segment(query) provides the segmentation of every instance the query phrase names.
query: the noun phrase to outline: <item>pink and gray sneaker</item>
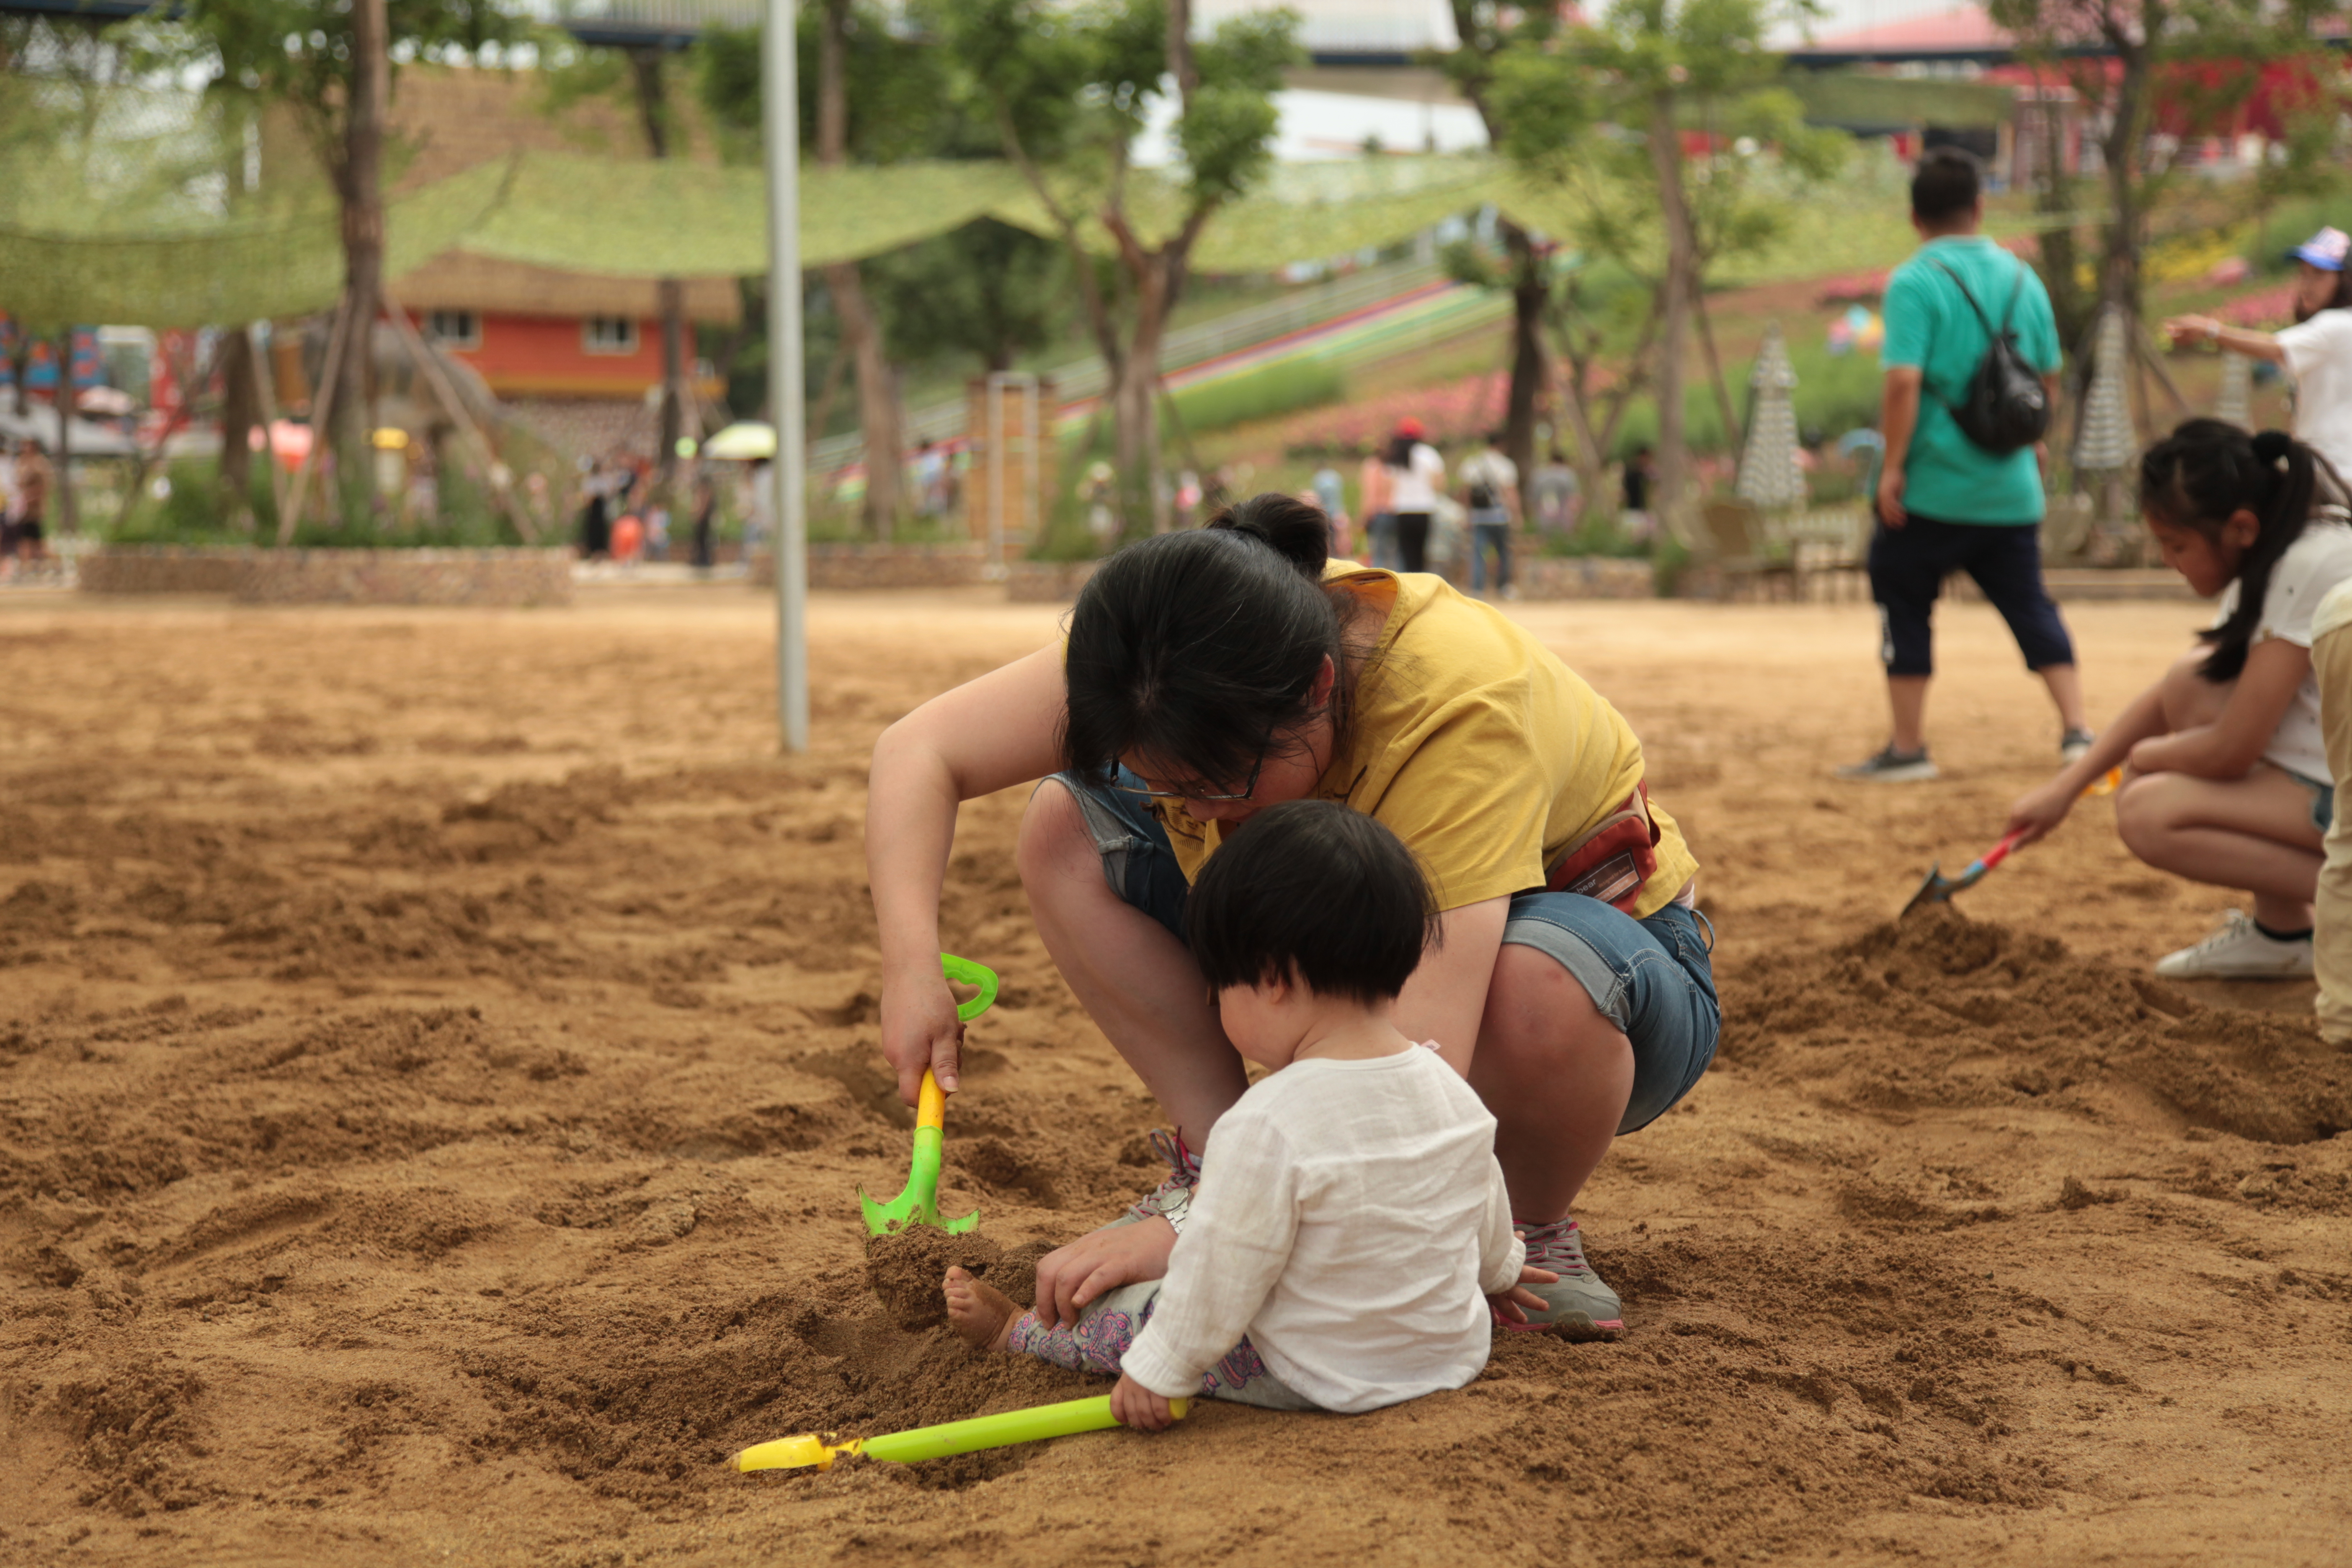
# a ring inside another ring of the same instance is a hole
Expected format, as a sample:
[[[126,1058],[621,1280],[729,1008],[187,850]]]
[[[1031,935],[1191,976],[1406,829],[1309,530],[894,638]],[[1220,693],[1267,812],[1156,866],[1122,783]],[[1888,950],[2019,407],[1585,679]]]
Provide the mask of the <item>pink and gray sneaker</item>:
[[[1127,1215],[1109,1223],[1113,1226],[1134,1224],[1155,1216],[1166,1218],[1172,1228],[1181,1233],[1201,1171],[1201,1156],[1189,1149],[1179,1131],[1155,1128],[1149,1135],[1151,1147],[1171,1166],[1171,1173],[1151,1194],[1131,1205]]]
[[[1524,1288],[1546,1301],[1546,1310],[1529,1311],[1526,1324],[1507,1323],[1503,1326],[1516,1330],[1553,1331],[1572,1341],[1611,1337],[1623,1331],[1621,1300],[1595,1273],[1584,1257],[1580,1233],[1574,1218],[1549,1224],[1536,1225],[1514,1222],[1514,1231],[1526,1245],[1528,1265],[1559,1275],[1554,1284],[1531,1283]]]

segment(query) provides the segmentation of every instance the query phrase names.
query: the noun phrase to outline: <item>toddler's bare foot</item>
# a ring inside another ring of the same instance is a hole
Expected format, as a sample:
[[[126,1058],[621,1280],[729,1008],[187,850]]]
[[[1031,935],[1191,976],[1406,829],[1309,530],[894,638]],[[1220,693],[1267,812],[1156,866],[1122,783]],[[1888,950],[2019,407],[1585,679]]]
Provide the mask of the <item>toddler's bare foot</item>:
[[[947,1314],[950,1328],[971,1346],[993,1352],[1008,1351],[1012,1327],[1022,1310],[1010,1299],[961,1268],[951,1266],[946,1273],[944,1286]]]

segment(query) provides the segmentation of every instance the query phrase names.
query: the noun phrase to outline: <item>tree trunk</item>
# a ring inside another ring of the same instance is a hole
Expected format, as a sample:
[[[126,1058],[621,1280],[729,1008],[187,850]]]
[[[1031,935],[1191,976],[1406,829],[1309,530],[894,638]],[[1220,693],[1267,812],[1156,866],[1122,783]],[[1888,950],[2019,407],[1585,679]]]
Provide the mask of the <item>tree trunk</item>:
[[[2153,61],[2149,45],[2143,43],[2119,47],[2120,71],[2111,123],[2102,144],[2112,217],[2105,231],[2101,283],[2102,302],[2122,306],[2135,323],[2140,319],[2140,257],[2144,216],[2140,209],[2139,163],[2148,111]]]
[[[686,331],[683,285],[672,278],[657,281],[663,374],[656,459],[656,490],[665,505],[671,504],[683,419],[684,345]],[[651,158],[658,162],[668,158],[668,121],[663,55],[658,47],[638,47],[629,50],[628,58],[642,129]]]
[[[1570,363],[1564,355],[1559,377],[1560,416],[1573,432],[1574,468],[1578,478],[1580,494],[1586,515],[1606,515],[1596,512],[1606,480],[1607,452],[1606,440],[1591,421],[1585,365]]]
[[[1744,428],[1734,401],[1731,395],[1714,336],[1700,279],[1693,279],[1691,295],[1694,314],[1725,437],[1727,449],[1736,460],[1744,451]]]
[[[871,306],[864,296],[859,270],[856,263],[839,263],[825,268],[825,279],[856,364],[861,433],[864,442],[866,485],[862,516],[877,539],[887,542],[901,509],[903,444],[895,379]]]
[[[856,365],[860,417],[866,478],[862,517],[877,540],[888,541],[902,507],[904,441],[898,403],[896,379],[876,313],[864,293],[857,264],[849,261],[826,267],[824,275]],[[839,166],[846,157],[845,37],[851,0],[825,0],[820,26],[816,163],[824,167]]]
[[[684,287],[677,279],[663,279],[656,284],[661,317],[663,385],[658,425],[657,485],[666,500],[675,476],[683,428],[683,393],[686,376]]]
[[[1512,260],[1513,287],[1512,365],[1504,430],[1504,450],[1518,468],[1523,487],[1531,477],[1538,459],[1535,428],[1538,403],[1548,373],[1541,329],[1550,292],[1542,260],[1524,229],[1505,222],[1499,226]]]
[[[58,532],[68,535],[78,533],[78,510],[72,479],[72,455],[70,424],[73,416],[74,395],[72,386],[72,329],[68,327],[59,334],[57,345],[58,380],[57,400],[58,427],[54,469],[54,486],[58,507]]]
[[[1684,359],[1688,332],[1696,246],[1683,184],[1673,92],[1654,93],[1648,134],[1649,150],[1658,186],[1667,251],[1655,383],[1659,434],[1654,492],[1649,499],[1662,529],[1679,534],[1688,465],[1684,407]]]
[[[222,445],[218,473],[221,514],[242,531],[252,529],[250,432],[262,419],[259,392],[250,327],[240,327],[231,332],[222,346],[223,402],[221,422]]]
[[[2052,304],[2059,342],[2069,352],[2067,374],[2071,381],[2080,378],[2073,349],[2081,342],[2095,320],[2095,306],[2077,282],[2076,233],[2070,222],[2043,229],[2039,240],[2040,270]],[[2042,124],[2043,180],[2036,200],[2037,212],[2053,218],[2072,213],[2073,194],[2065,163],[2066,101],[2045,89],[2038,110]],[[2043,90],[2037,73],[2036,90]]]
[[[354,0],[352,14],[353,59],[341,195],[349,333],[336,402],[337,467],[347,525],[371,521],[375,500],[370,434],[377,425],[377,400],[373,348],[373,327],[381,308],[384,224],[381,176],[383,124],[389,91],[386,0]]]

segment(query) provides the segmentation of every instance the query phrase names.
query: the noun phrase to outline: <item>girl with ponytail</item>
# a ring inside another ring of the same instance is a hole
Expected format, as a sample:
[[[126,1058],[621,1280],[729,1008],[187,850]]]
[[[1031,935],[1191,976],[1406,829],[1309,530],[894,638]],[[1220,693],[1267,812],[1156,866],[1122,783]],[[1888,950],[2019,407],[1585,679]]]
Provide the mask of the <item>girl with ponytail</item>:
[[[2252,918],[2232,910],[2209,939],[2160,959],[2156,972],[2171,978],[2297,978],[2313,973],[2312,904],[2335,795],[2311,656],[2315,614],[2330,589],[2352,577],[2352,519],[2344,485],[2325,458],[2281,431],[2251,436],[2232,424],[2189,419],[2144,454],[2139,475],[2142,511],[2166,561],[2201,596],[2221,595],[2219,612],[2194,648],[2126,709],[2084,757],[2015,805],[2010,825],[2029,844],[2056,827],[2085,787],[2119,763],[2127,770],[2116,801],[2117,829],[2127,848],[2147,864],[2199,881],[2252,892]]]
[[[1640,742],[1616,710],[1517,623],[1431,575],[1327,561],[1327,521],[1315,506],[1271,493],[1226,508],[1204,528],[1143,540],[1105,560],[1073,609],[1066,639],[932,700],[886,731],[873,755],[866,846],[883,956],[881,1047],[911,1105],[927,1068],[953,1093],[961,1035],[938,959],[940,903],[959,803],[1034,780],[1016,858],[1030,915],[1071,990],[1176,1126],[1160,1142],[1173,1173],[1126,1217],[1050,1255],[1038,1267],[1038,1315],[1065,1325],[1106,1291],[1164,1274],[1213,1129],[1249,1083],[1187,938],[1191,885],[1220,846],[1269,805],[1319,798],[1373,817],[1400,837],[1429,877],[1438,936],[1395,1005],[1398,1027],[1435,1046],[1496,1118],[1495,1144],[1529,1265],[1555,1276],[1529,1323],[1579,1335],[1612,1334],[1622,1325],[1619,1300],[1586,1262],[1570,1205],[1617,1135],[1644,1127],[1690,1090],[1713,1058],[1719,1018],[1691,855],[1672,818],[1646,792]]]

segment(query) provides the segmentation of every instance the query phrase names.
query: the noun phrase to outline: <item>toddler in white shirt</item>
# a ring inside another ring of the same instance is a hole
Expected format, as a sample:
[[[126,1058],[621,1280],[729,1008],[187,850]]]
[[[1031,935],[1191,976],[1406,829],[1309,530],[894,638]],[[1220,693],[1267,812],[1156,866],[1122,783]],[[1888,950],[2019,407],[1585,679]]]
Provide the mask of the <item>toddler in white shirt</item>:
[[[1187,934],[1235,1049],[1268,1071],[1213,1125],[1165,1279],[1125,1285],[1083,1303],[1073,1322],[1055,1323],[957,1268],[945,1281],[950,1322],[972,1344],[1119,1376],[1112,1408],[1124,1424],[1157,1430],[1168,1424],[1170,1398],[1207,1395],[1276,1408],[1362,1412],[1471,1382],[1487,1361],[1495,1317],[1518,1321],[1540,1300],[1518,1287],[1555,1277],[1526,1266],[1493,1148],[1495,1120],[1458,1074],[1393,1026],[1394,1001],[1436,931],[1429,888],[1407,848],[1384,825],[1331,802],[1302,801],[1262,811],[1211,858],[1188,898]]]

